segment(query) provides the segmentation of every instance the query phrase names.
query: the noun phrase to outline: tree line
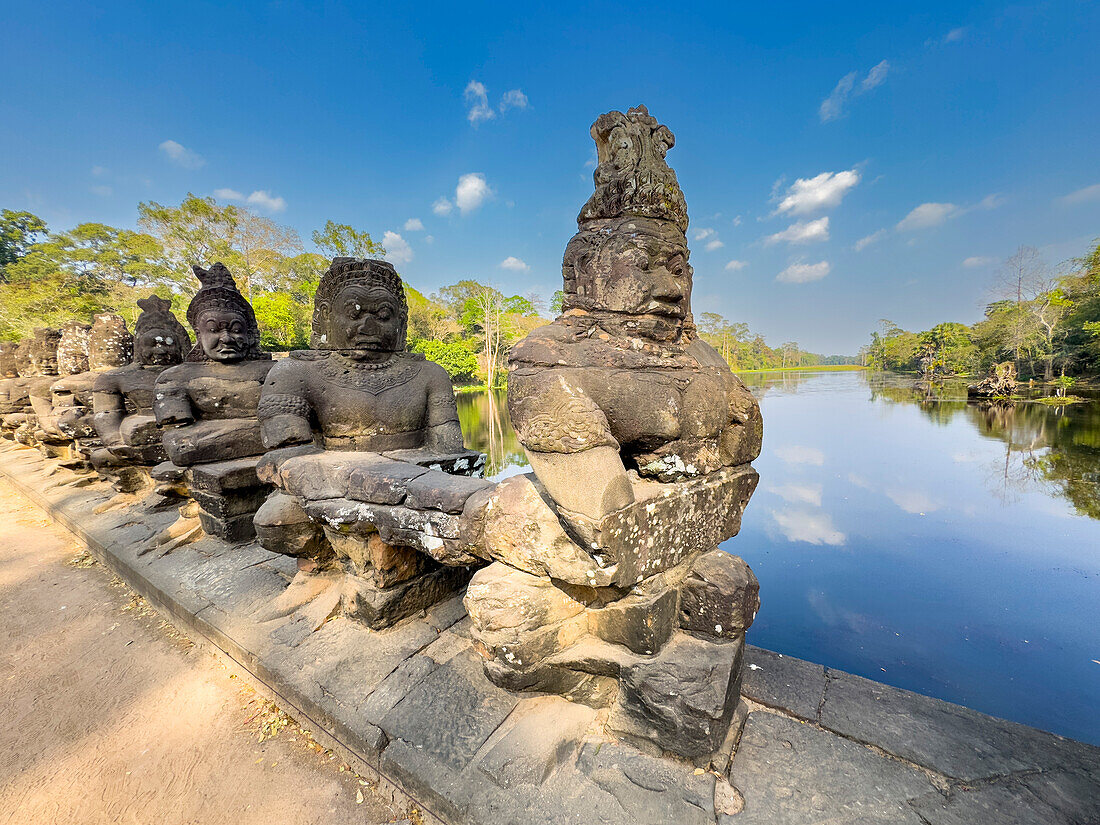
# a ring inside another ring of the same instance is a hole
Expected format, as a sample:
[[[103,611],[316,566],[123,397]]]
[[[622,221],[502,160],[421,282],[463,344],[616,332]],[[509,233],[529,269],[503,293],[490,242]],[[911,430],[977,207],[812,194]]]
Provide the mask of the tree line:
[[[1053,382],[1057,377],[1100,375],[1100,240],[1084,256],[1070,260],[1055,270],[1045,265],[1036,249],[1022,246],[999,270],[993,286],[993,301],[987,305],[983,319],[971,325],[948,321],[923,332],[910,332],[884,318],[860,354],[861,362],[873,368],[899,372],[916,372],[930,376],[986,374],[996,364],[1012,362],[1019,376]]]
[[[138,204],[137,230],[128,230],[89,221],[65,231],[51,231],[43,220],[30,212],[0,209],[0,341],[26,338],[36,326],[58,326],[72,318],[89,321],[96,312],[118,311],[132,326],[137,317],[136,299],[153,292],[172,301],[173,309],[181,318],[198,285],[190,264],[223,261],[234,275],[240,289],[254,307],[264,348],[273,351],[308,348],[313,299],[321,276],[334,256],[384,257],[387,251],[368,232],[329,220],[310,235],[313,251],[307,250],[298,232],[237,204],[222,205],[213,198],[188,194],[178,206],[149,201]],[[472,277],[447,286],[428,296],[405,284],[409,312],[408,347],[445,367],[456,382],[501,386],[505,378],[504,362],[508,348],[562,309],[560,290],[548,304],[538,295],[509,295]],[[838,356],[829,358],[802,351],[794,341],[773,349],[743,323],[732,323],[712,312],[698,316],[699,334],[719,350],[734,369],[763,369],[854,362]]]

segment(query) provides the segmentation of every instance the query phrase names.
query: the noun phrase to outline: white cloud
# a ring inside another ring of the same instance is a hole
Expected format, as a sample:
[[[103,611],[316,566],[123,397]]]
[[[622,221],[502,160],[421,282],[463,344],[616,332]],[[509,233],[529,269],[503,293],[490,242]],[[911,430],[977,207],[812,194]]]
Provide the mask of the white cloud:
[[[419,218],[410,218],[405,223],[403,227],[405,231],[424,231],[424,226],[422,222]]]
[[[424,239],[424,243],[430,244],[434,243],[434,236],[430,235],[426,235]]]
[[[879,240],[887,233],[881,229],[877,231],[857,240],[853,247],[855,251],[859,252],[866,248],[866,247],[875,243]]]
[[[787,229],[769,236],[765,240],[765,244],[773,244],[784,241],[793,244],[803,244],[829,240],[829,219],[827,216],[816,220],[804,222],[800,221],[791,225]]]
[[[709,241],[705,246],[705,250],[709,252],[714,251],[721,248],[726,244],[720,240],[716,238]]]
[[[522,260],[514,256],[507,256],[499,265],[501,268],[513,271],[526,271],[530,269],[529,265]]]
[[[448,215],[453,211],[454,205],[451,201],[444,197],[441,197],[433,203],[432,209],[433,213],[440,216],[444,216]]]
[[[462,213],[476,209],[491,195],[492,191],[481,173],[469,173],[461,176],[456,187],[454,202]]]
[[[771,515],[780,532],[791,542],[802,542],[818,545],[842,546],[846,543],[846,535],[836,529],[830,516],[826,513],[801,511],[782,511],[772,510]]]
[[[202,156],[173,140],[166,140],[160,144],[158,148],[173,162],[182,167],[188,169],[198,169],[205,165],[206,161]]]
[[[111,186],[105,185],[95,185],[90,188],[90,191],[94,194],[105,197],[113,194],[113,190]]]
[[[739,214],[732,219],[732,224],[736,227],[741,225],[742,221],[742,216]]]
[[[471,80],[464,91],[464,99],[469,108],[467,115],[468,120],[473,126],[483,120],[489,120],[496,116],[495,111],[489,106],[487,96],[487,89],[485,85],[475,80]]]
[[[828,122],[838,119],[843,112],[844,104],[851,94],[854,87],[855,81],[858,73],[853,71],[841,78],[830,95],[822,101],[819,107],[819,115],[822,122]]]
[[[978,268],[988,266],[996,262],[996,259],[988,256],[972,256],[966,258],[962,263],[963,266],[969,268]]]
[[[949,43],[961,41],[965,36],[968,30],[968,27],[958,27],[949,31],[943,38],[943,43]]]
[[[1058,199],[1062,203],[1068,205],[1074,205],[1096,200],[1100,200],[1100,182],[1075,191]]]
[[[271,212],[280,212],[284,211],[287,205],[285,199],[280,196],[274,196],[267,190],[255,190],[244,200],[248,204],[256,206],[263,210]]]
[[[390,231],[386,231],[383,236],[382,244],[386,250],[386,259],[393,263],[408,263],[414,256],[413,250],[406,240],[398,233]]]
[[[730,271],[738,271],[744,268],[749,264],[745,261],[738,260],[730,260],[725,266],[725,270]]]
[[[831,265],[826,261],[813,264],[796,263],[789,266],[776,276],[776,281],[784,283],[807,283],[819,280],[827,276],[831,270]]]
[[[890,65],[887,60],[883,60],[875,65],[861,83],[861,91],[868,91],[880,85],[885,81]]]
[[[821,449],[799,445],[785,445],[775,449],[773,453],[783,462],[793,464],[805,464],[815,466],[823,466],[825,455]]]
[[[228,188],[220,188],[214,190],[214,197],[223,200],[235,200],[240,201],[244,200],[244,195],[236,190]]]
[[[92,176],[101,177],[107,174],[109,170],[105,167],[97,165],[92,167],[91,172]]]
[[[767,488],[769,492],[775,493],[786,501],[793,503],[803,503],[821,507],[823,490],[822,485],[818,484],[787,484],[780,486]]]
[[[897,230],[902,231],[912,231],[941,225],[948,219],[956,216],[960,212],[959,207],[951,203],[940,203],[928,202],[915,207],[908,215],[897,224]]]
[[[513,89],[505,93],[502,97],[499,105],[499,109],[503,114],[508,108],[526,109],[529,103],[527,96],[519,89]]]
[[[777,208],[776,213],[789,213],[793,215],[801,215],[838,206],[848,192],[860,182],[859,171],[852,169],[834,173],[825,172],[808,179],[799,178],[789,188]]]
[[[939,509],[940,505],[923,492],[916,490],[886,490],[887,497],[906,513],[923,515]]]
[[[841,117],[847,102],[852,98],[866,93],[879,86],[884,82],[891,67],[887,60],[883,60],[870,69],[857,88],[856,83],[858,72],[854,71],[847,74],[841,78],[828,97],[823,100],[819,107],[819,117],[822,122],[831,122]]]
[[[698,241],[702,240],[715,234],[715,230],[711,228],[699,228],[693,234],[693,240]]]
[[[998,193],[987,195],[973,208],[985,210],[991,210],[1001,206],[1007,201],[1004,197]]]

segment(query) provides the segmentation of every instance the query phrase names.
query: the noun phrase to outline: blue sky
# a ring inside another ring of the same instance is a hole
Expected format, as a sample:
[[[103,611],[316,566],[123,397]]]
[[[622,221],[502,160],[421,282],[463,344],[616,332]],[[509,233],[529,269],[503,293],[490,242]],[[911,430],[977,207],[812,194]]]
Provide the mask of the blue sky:
[[[1051,265],[1084,252],[1100,227],[1100,3],[781,4],[493,4],[112,3],[7,4],[0,33],[0,207],[33,210],[58,229],[89,219],[131,227],[139,200],[178,203],[187,192],[240,199],[307,236],[329,218],[389,239],[392,258],[409,282],[426,293],[466,276],[490,281],[510,292],[550,294],[560,286],[560,258],[591,187],[593,149],[587,128],[599,113],[643,103],[678,136],[669,157],[688,200],[696,312],[715,311],[748,324],[775,345],[790,339],[815,352],[854,353],[883,316],[911,329],[980,318],[997,264],[1022,244],[1038,246]]]

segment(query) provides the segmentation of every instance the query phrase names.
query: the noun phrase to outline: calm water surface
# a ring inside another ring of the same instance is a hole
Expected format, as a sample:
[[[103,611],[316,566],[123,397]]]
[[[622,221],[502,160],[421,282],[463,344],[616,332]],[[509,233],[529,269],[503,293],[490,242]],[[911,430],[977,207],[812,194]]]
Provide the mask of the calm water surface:
[[[722,547],[747,559],[761,582],[762,607],[748,638],[754,644],[1100,745],[1100,433],[1100,400],[1061,409],[1026,402],[1009,409],[984,409],[966,404],[964,387],[945,387],[932,399],[912,390],[912,380],[862,372],[801,372],[744,377],[761,402],[765,425],[764,450],[755,464],[762,481],[746,511],[741,533]],[[490,454],[490,469],[500,477],[522,471],[525,458],[508,423],[502,397],[460,396],[459,406],[468,445]]]

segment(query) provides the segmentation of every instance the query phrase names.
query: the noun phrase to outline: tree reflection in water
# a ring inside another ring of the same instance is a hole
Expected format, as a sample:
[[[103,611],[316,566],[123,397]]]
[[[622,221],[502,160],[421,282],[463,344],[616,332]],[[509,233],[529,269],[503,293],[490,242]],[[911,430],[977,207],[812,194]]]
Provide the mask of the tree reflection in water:
[[[457,394],[458,409],[465,445],[470,449],[481,451],[487,455],[485,477],[491,478],[523,471],[527,466],[527,459],[511,426],[507,410],[505,390],[498,390],[492,393],[484,391]]]

